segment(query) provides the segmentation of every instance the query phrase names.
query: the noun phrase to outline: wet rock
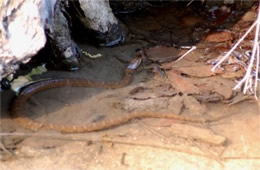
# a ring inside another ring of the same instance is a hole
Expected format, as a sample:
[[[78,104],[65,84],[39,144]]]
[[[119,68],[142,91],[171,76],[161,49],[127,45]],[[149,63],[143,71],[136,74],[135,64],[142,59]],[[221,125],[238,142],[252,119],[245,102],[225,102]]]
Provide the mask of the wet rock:
[[[71,21],[68,22],[68,19],[73,19],[67,10],[72,3],[79,3],[81,8],[77,10],[82,12],[75,16],[80,18],[83,24],[89,29],[91,29],[96,32],[98,42],[106,46],[112,46],[123,42],[128,33],[126,27],[117,20],[113,14],[108,1],[104,0],[95,1],[91,0],[80,0],[71,2],[67,0],[31,0],[25,1],[21,0],[13,1],[4,0],[0,5],[1,10],[0,13],[0,18],[1,22],[0,29],[1,34],[0,37],[0,69],[1,79],[16,71],[21,63],[25,64],[45,46],[48,38],[49,44],[54,57],[54,63],[61,63],[63,68],[70,70],[77,70],[79,66],[79,61],[78,59],[81,54],[80,50],[76,43],[72,40],[70,28]],[[32,11],[29,14],[28,11]]]
[[[127,28],[123,23],[119,22],[115,16],[114,15],[111,8],[110,7],[109,1],[103,0],[96,1],[90,0],[80,0],[76,1],[72,1],[71,4],[75,10],[72,12],[77,14],[75,15],[79,20],[85,29],[92,30],[90,31],[86,31],[89,32],[86,36],[93,41],[96,41],[98,45],[107,46],[113,46],[121,43],[124,42],[128,32]],[[85,36],[83,32],[82,35],[77,35],[80,36]]]
[[[21,0],[11,1],[5,0],[0,2],[0,22],[1,20],[0,29],[0,47],[0,70],[1,78],[5,77],[19,68],[19,63],[25,63],[29,62],[31,57],[37,53],[41,48],[43,48],[46,42],[45,28],[51,32],[53,20],[52,15],[54,11],[54,7],[56,3],[56,0],[31,0],[25,1]]]
[[[112,8],[114,13],[117,14],[121,14],[132,13],[137,11],[144,10],[148,5],[146,1],[147,0],[143,0],[127,1],[121,1],[115,0],[111,0],[109,1],[111,8]]]
[[[103,46],[107,46],[108,47],[123,43],[125,40],[128,34],[128,30],[126,26],[123,23],[119,22],[118,24],[114,24],[111,26],[110,27],[109,31],[105,32],[106,33],[98,32],[96,38],[99,43],[99,45]]]
[[[76,70],[79,68],[79,64],[80,50],[78,46],[72,39],[70,35],[69,25],[67,20],[62,12],[62,10],[64,10],[63,4],[59,4],[60,7],[57,7],[54,13],[54,15],[53,32],[49,33],[48,36],[50,44],[52,48],[52,50],[53,56],[57,59],[52,59],[55,63],[59,63],[60,67],[61,67],[67,70]]]

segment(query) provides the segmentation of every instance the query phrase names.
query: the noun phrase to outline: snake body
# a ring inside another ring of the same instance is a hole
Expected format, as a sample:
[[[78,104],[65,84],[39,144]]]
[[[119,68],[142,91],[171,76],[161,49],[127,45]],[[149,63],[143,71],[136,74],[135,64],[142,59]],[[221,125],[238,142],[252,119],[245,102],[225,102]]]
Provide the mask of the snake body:
[[[99,82],[91,81],[84,79],[52,79],[40,81],[35,83],[31,84],[23,89],[13,102],[11,108],[11,113],[16,123],[24,128],[36,131],[40,129],[49,130],[53,130],[66,133],[78,133],[96,131],[101,130],[112,127],[125,123],[133,119],[140,118],[166,118],[184,121],[194,122],[201,123],[215,121],[215,119],[196,119],[189,117],[181,116],[176,114],[168,113],[161,113],[145,112],[125,114],[125,115],[108,120],[104,120],[97,122],[89,123],[81,125],[59,125],[37,121],[27,118],[24,113],[24,104],[29,98],[35,94],[45,90],[54,88],[70,86],[68,87],[84,87],[107,88],[112,89],[124,87],[130,83],[132,79],[134,70],[140,65],[141,59],[137,59],[129,64],[125,70],[123,78],[117,82]]]

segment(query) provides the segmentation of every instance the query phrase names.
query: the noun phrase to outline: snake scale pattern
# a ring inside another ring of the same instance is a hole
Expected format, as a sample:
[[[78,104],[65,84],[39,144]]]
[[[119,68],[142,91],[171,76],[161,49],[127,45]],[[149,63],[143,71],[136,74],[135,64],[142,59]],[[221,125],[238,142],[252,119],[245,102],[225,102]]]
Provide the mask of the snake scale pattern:
[[[178,120],[192,122],[202,123],[216,121],[216,118],[208,119],[197,119],[183,116],[171,113],[164,113],[142,112],[126,114],[109,120],[104,120],[97,122],[89,123],[81,125],[59,125],[43,122],[36,121],[26,117],[24,113],[24,104],[29,98],[35,94],[45,90],[54,88],[70,86],[68,87],[86,87],[105,88],[112,89],[124,87],[130,83],[132,79],[134,70],[139,66],[141,62],[141,58],[134,58],[126,68],[124,72],[124,76],[120,81],[114,82],[99,82],[91,81],[84,79],[54,79],[44,80],[31,84],[23,89],[13,102],[11,108],[11,114],[18,125],[22,126],[22,127],[33,131],[37,131],[41,129],[48,130],[54,130],[59,132],[68,133],[79,133],[97,131],[102,130],[116,126],[127,122],[133,119],[140,118],[165,118]]]

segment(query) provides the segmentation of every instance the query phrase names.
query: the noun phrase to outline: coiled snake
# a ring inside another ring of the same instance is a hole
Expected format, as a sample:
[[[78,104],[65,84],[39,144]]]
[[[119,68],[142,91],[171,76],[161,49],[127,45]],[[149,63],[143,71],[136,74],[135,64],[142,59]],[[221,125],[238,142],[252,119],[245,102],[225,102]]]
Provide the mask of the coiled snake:
[[[132,79],[134,70],[137,69],[141,62],[141,58],[134,58],[126,68],[124,72],[124,76],[120,81],[116,82],[99,82],[91,81],[84,79],[52,79],[40,81],[35,83],[31,84],[23,89],[13,102],[11,108],[11,113],[18,125],[30,130],[37,131],[40,129],[51,130],[67,133],[78,133],[96,131],[116,126],[129,121],[133,119],[140,118],[166,118],[184,121],[201,123],[208,122],[216,121],[216,118],[212,119],[195,119],[190,117],[186,117],[171,113],[158,113],[148,112],[132,113],[123,115],[119,117],[108,120],[104,120],[97,122],[80,125],[59,125],[48,123],[39,122],[31,119],[27,118],[24,113],[24,105],[27,100],[33,95],[39,92],[49,89],[68,86],[73,87],[86,87],[105,88],[109,88],[111,89],[124,87],[130,83]]]

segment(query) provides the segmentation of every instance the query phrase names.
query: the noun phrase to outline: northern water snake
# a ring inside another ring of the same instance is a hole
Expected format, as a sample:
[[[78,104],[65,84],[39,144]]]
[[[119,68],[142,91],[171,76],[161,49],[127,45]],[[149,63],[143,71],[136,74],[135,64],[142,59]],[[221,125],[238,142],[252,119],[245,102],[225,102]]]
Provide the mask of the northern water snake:
[[[161,113],[145,112],[125,114],[119,117],[114,118],[110,120],[103,120],[98,122],[94,122],[90,124],[76,125],[59,125],[48,123],[35,121],[26,117],[24,113],[24,105],[27,100],[33,95],[39,92],[49,89],[68,86],[73,87],[84,87],[107,88],[119,88],[123,87],[127,85],[131,82],[134,70],[138,67],[141,62],[141,58],[136,58],[126,67],[123,78],[117,82],[99,82],[91,81],[84,79],[52,79],[40,81],[32,84],[24,88],[20,93],[15,99],[12,104],[11,109],[11,113],[17,123],[24,128],[36,131],[40,129],[51,130],[68,133],[78,133],[96,131],[116,126],[129,121],[133,119],[140,118],[148,118],[146,117],[155,118],[166,118],[179,120],[183,121],[196,122],[201,123],[215,121],[220,118],[204,119],[195,119],[191,117],[183,116],[172,113]]]

